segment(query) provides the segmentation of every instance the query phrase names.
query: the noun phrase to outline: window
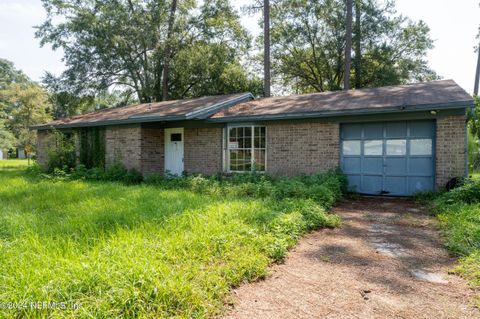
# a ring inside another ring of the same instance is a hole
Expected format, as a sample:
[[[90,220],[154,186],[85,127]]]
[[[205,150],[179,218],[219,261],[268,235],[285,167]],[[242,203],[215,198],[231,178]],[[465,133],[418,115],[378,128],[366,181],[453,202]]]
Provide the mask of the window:
[[[266,138],[266,128],[262,126],[244,126],[240,127],[232,127],[228,129],[227,151],[228,159],[228,169],[231,171],[235,171],[239,172],[256,170],[257,171],[265,171],[265,160]]]
[[[389,155],[406,155],[406,140],[402,139],[394,139],[390,140],[386,140],[386,154]]]
[[[432,155],[432,140],[430,139],[414,139],[410,140],[410,155],[422,155],[427,156]]]
[[[171,136],[171,141],[174,142],[178,142],[182,141],[182,134],[180,133],[172,133]]]
[[[357,140],[344,140],[342,144],[342,149],[343,155],[361,155],[361,141]]]
[[[364,155],[383,155],[383,141],[381,140],[369,140],[364,142]]]

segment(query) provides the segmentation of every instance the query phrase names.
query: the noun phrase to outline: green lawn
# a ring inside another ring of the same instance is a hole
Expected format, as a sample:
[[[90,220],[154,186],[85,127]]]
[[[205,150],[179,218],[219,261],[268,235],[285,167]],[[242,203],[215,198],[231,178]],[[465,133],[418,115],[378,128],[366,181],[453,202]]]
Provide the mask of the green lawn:
[[[64,179],[48,179],[25,172],[26,161],[0,161],[0,302],[65,302],[65,308],[45,309],[7,309],[0,307],[0,318],[39,317],[114,318],[211,317],[221,313],[230,287],[266,276],[270,263],[280,260],[301,234],[313,228],[338,225],[338,218],[324,213],[322,202],[303,199],[237,196],[194,191],[187,189],[169,189],[147,184],[128,186],[111,182],[93,182]]]

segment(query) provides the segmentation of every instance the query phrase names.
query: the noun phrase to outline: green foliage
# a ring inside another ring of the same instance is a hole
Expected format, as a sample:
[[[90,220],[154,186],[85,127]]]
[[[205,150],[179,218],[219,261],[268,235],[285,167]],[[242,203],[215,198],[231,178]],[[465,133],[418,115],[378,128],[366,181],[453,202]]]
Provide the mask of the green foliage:
[[[137,101],[128,91],[113,90],[109,91],[102,91],[94,93],[90,92],[84,94],[80,94],[72,89],[64,79],[56,77],[50,73],[47,72],[41,81],[49,93],[49,100],[52,106],[51,112],[54,119],[64,118],[111,107],[118,107],[132,104]]]
[[[22,72],[14,67],[13,63],[4,59],[0,59],[0,149],[8,149],[18,147],[24,148],[28,155],[34,150],[36,135],[30,128],[33,125],[45,122],[50,118],[49,113],[49,105],[45,91],[39,85],[32,81]]]
[[[51,118],[48,112],[49,103],[47,93],[37,84],[33,83],[21,84],[14,83],[9,85],[6,89],[0,91],[0,99],[3,99],[8,106],[9,110],[7,114],[9,115],[8,125],[15,137],[17,142],[17,146],[21,147],[28,151],[32,150],[36,143],[36,132],[30,129],[33,125],[47,122]]]
[[[449,192],[441,193],[431,199],[432,206],[432,210],[437,216],[439,220],[447,242],[447,246],[452,252],[461,257],[459,263],[455,270],[467,278],[474,289],[480,288],[480,184],[480,180],[467,180],[464,185]],[[480,305],[480,295],[477,298],[477,304]]]
[[[47,179],[14,169],[0,169],[0,222],[1,253],[0,271],[2,278],[0,300],[43,301],[65,301],[82,304],[78,310],[69,309],[61,310],[0,309],[0,316],[4,318],[33,316],[63,318],[79,317],[206,318],[220,315],[231,287],[266,276],[269,264],[283,259],[287,251],[304,232],[321,227],[336,227],[339,222],[337,217],[327,214],[318,201],[295,198],[283,200],[272,198],[254,198],[228,192],[216,194],[206,189],[210,185],[220,184],[221,188],[255,182],[273,182],[268,177],[257,176],[235,177],[226,181],[193,176],[172,180],[156,177],[157,185],[149,184],[127,186],[114,182],[75,180],[64,178]],[[316,178],[326,185],[342,184],[334,181],[338,174],[333,172]]]
[[[7,128],[5,124],[5,121],[0,118],[0,150],[7,150],[15,147],[16,143],[16,140],[12,132],[8,129]]]
[[[136,94],[140,102],[162,101],[162,72],[167,58],[169,62],[170,75],[168,79],[168,99],[191,97],[214,94],[231,93],[250,90],[258,92],[259,81],[241,67],[241,61],[247,56],[251,40],[244,28],[241,26],[239,16],[228,0],[190,1],[179,1],[171,34],[167,36],[171,1],[144,0],[120,1],[103,0],[84,2],[73,0],[42,0],[47,13],[47,19],[38,29],[36,36],[41,40],[41,44],[50,44],[55,48],[62,48],[65,53],[66,70],[62,75],[60,81],[67,92],[72,92],[77,96],[88,96],[114,88],[121,90],[128,96]]]
[[[346,19],[346,2],[339,0],[320,1],[294,0],[279,0],[271,7],[271,21],[272,65],[278,80],[283,86],[297,93],[321,92],[341,89],[343,85]],[[355,21],[353,33],[353,44],[355,52],[351,77],[353,88],[374,87],[406,83],[414,80],[423,81],[437,78],[434,72],[427,66],[426,52],[434,46],[429,34],[429,27],[422,21],[414,22],[396,13],[393,0],[382,3],[375,0],[360,0],[355,2],[354,10],[360,10],[360,21]]]
[[[50,147],[47,151],[48,157],[47,172],[52,173],[57,176],[62,175],[60,171],[66,171],[71,169],[75,167],[76,163],[76,154],[75,147],[74,138],[72,134],[65,134],[59,131],[52,131],[52,132],[47,143]]]
[[[90,168],[94,167],[103,168],[105,165],[105,127],[93,127],[91,128],[83,128],[78,130],[79,138],[80,136],[79,160],[81,164],[85,165],[85,167]]]

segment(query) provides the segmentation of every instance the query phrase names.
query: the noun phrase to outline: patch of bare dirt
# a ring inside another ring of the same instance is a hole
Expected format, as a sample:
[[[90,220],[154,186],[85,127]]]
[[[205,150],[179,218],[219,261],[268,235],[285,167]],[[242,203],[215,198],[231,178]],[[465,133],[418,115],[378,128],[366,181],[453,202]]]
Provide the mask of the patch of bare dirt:
[[[427,215],[422,207],[415,206],[414,202],[404,199],[364,198],[357,200],[343,202],[332,211],[344,218],[342,228],[317,231],[303,238],[295,249],[291,251],[284,264],[274,266],[270,275],[266,280],[241,286],[232,293],[233,307],[225,318],[433,318],[480,318],[480,312],[472,304],[472,293],[462,279],[448,272],[456,263],[444,249],[433,219]]]

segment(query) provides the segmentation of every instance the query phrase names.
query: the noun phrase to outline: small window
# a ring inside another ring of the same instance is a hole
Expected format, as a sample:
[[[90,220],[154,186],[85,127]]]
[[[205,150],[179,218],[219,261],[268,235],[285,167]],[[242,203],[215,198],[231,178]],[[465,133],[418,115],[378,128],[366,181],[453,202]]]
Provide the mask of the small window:
[[[182,141],[182,134],[180,133],[172,133],[171,136],[171,142],[178,142]]]
[[[406,140],[402,139],[394,139],[390,140],[386,140],[386,154],[389,155],[395,155],[399,156],[406,155]]]
[[[383,155],[383,141],[381,140],[369,140],[364,142],[364,155]]]
[[[361,141],[357,140],[346,140],[348,141],[343,141],[342,145],[342,149],[343,155],[361,155]]]
[[[432,155],[432,140],[430,139],[413,139],[411,140],[410,141],[410,155],[425,156]]]

